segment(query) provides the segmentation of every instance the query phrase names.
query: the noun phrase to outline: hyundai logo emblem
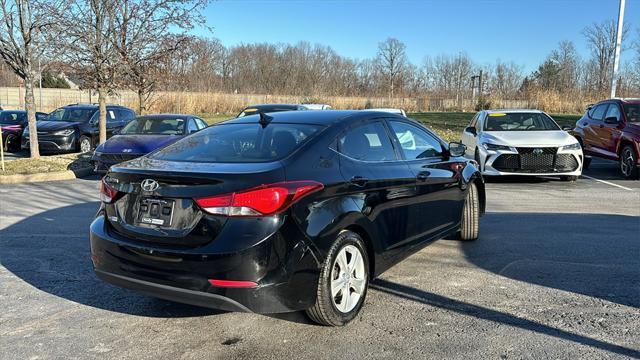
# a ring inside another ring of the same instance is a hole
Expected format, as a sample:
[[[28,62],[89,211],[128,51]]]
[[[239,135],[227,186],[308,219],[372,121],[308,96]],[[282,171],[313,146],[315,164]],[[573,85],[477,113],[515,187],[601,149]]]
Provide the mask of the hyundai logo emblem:
[[[538,156],[543,154],[543,149],[539,148],[537,148],[533,150],[533,154]]]
[[[159,188],[159,183],[156,181],[152,179],[146,179],[142,181],[141,186],[144,191],[152,192]]]

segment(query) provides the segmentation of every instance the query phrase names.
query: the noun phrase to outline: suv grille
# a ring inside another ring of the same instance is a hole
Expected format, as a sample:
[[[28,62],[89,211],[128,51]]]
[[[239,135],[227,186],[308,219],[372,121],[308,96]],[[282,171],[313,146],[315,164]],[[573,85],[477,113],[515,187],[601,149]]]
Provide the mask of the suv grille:
[[[570,154],[557,154],[558,148],[554,147],[526,148],[522,147],[517,149],[519,154],[504,154],[495,159],[492,166],[499,171],[526,173],[545,172],[550,173],[574,171],[578,168],[578,164],[574,156]]]
[[[108,153],[102,153],[100,157],[101,160],[108,163],[118,163],[134,159],[143,155],[145,154],[136,154]]]

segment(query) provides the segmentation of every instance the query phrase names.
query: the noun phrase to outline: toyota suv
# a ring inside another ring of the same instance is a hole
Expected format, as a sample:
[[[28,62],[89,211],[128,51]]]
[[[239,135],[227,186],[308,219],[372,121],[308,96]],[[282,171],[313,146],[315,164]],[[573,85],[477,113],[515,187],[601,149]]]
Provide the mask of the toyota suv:
[[[608,99],[589,106],[587,111],[576,124],[573,134],[581,144],[585,155],[618,161],[622,175],[628,179],[638,179],[640,171],[640,99]],[[588,167],[590,160],[586,157],[584,167]]]
[[[93,149],[99,140],[99,130],[98,123],[99,113],[97,104],[72,104],[57,109],[51,112],[46,120],[37,122],[38,139],[40,150],[48,152],[65,152],[72,151],[87,152]],[[135,117],[135,112],[127,107],[116,105],[106,105],[106,116],[107,138],[116,133]],[[29,130],[26,126],[22,137],[22,148],[29,148]]]

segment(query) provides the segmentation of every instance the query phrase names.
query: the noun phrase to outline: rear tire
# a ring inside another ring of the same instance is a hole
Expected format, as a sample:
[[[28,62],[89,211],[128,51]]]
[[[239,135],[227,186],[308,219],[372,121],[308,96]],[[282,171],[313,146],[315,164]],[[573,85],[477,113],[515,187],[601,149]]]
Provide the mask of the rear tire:
[[[569,182],[573,182],[577,181],[578,177],[579,176],[562,176],[559,178],[563,181]]]
[[[479,198],[477,188],[474,183],[470,183],[469,188],[462,212],[462,217],[459,235],[459,239],[465,241],[471,241],[476,240],[479,236],[479,223],[480,207]]]
[[[320,274],[315,305],[305,311],[308,317],[316,323],[329,326],[342,326],[353,320],[358,314],[365,300],[369,279],[369,265],[367,255],[363,241],[357,233],[343,229],[339,234],[330,249]],[[345,290],[349,295],[349,300],[345,297]],[[355,305],[349,302],[354,301]]]
[[[5,151],[14,153],[20,151],[21,147],[20,141],[19,140],[17,136],[13,134],[8,134],[5,140]]]
[[[622,149],[620,153],[619,160],[620,169],[625,179],[633,180],[638,179],[640,171],[637,165],[637,156],[634,150],[631,145],[625,145]]]

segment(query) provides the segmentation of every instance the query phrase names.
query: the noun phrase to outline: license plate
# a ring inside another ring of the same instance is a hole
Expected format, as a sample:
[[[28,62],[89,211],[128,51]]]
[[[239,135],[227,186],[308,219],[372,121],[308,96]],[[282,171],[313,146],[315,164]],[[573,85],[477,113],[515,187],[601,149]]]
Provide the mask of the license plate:
[[[139,203],[138,218],[138,222],[143,224],[163,226],[170,226],[172,221],[172,216],[175,202],[172,200],[148,198],[142,198]]]

